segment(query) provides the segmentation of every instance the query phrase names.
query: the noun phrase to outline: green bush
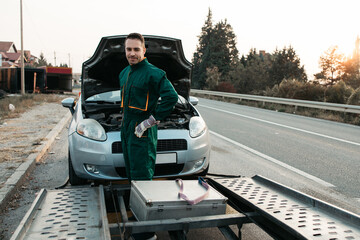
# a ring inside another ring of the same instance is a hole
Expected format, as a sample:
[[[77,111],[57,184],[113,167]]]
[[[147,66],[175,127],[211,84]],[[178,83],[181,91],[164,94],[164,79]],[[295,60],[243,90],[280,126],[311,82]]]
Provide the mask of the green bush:
[[[325,88],[321,85],[308,82],[304,83],[302,83],[297,91],[294,96],[295,99],[299,99],[313,101],[323,101],[324,99],[324,94]]]
[[[346,85],[343,81],[340,81],[334,85],[330,86],[329,85],[325,91],[325,101],[327,102],[344,104],[346,103],[349,97],[350,97],[354,90],[350,87]]]
[[[294,80],[284,80],[278,85],[280,86],[275,85],[271,90],[267,89],[265,93],[268,94],[275,94],[272,96],[276,96],[286,98],[306,100],[315,101],[323,101],[324,97],[324,92],[325,88],[323,86],[309,82],[301,82]]]
[[[220,82],[216,87],[215,91],[227,92],[232,93],[236,93],[236,90],[231,82]]]
[[[293,99],[295,95],[296,97],[297,92],[300,88],[303,83],[300,82],[295,80],[288,80],[284,79],[279,85],[278,97],[284,98],[288,98]]]
[[[347,101],[347,104],[352,105],[360,105],[360,87],[356,89],[350,96]]]

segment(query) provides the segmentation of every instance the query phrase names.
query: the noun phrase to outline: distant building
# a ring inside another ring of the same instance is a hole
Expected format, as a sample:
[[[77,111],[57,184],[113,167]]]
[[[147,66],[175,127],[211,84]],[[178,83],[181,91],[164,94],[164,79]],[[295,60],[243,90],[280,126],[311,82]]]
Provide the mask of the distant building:
[[[0,41],[0,52],[3,52],[8,53],[6,52],[12,53],[16,53],[17,51],[17,50],[14,43],[12,42],[6,42]]]
[[[29,50],[24,50],[25,74],[25,92],[72,92],[72,68],[64,67],[51,67],[47,66],[35,68],[35,64],[37,61],[37,57],[33,56]],[[20,69],[21,63],[21,52],[19,52],[13,42],[8,42],[0,41],[0,52],[1,58],[0,71],[0,89],[9,92],[19,92],[21,85],[21,73]]]
[[[0,67],[6,68],[11,67],[20,67],[21,63],[21,52],[18,51],[14,43],[12,42],[8,42],[0,41],[0,53],[2,56],[2,63]],[[29,50],[24,50],[24,57],[25,65],[29,65],[31,66],[36,62],[37,58],[31,54]]]
[[[260,58],[264,60],[269,58],[270,56],[271,55],[264,50],[259,50],[259,54]]]

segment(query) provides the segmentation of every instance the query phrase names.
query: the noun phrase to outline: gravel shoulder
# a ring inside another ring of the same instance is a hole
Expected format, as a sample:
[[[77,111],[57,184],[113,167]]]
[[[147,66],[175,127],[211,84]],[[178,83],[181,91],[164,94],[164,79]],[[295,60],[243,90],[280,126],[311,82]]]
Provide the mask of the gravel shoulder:
[[[8,119],[2,124],[0,126],[0,189],[7,180],[15,171],[27,158],[31,154],[37,152],[36,148],[43,143],[47,141],[46,136],[64,116],[69,110],[61,106],[61,100],[70,96],[66,95],[59,95],[59,102],[55,103],[43,103],[39,105],[36,105],[16,118]]]
[[[58,131],[53,131],[61,126],[68,126],[69,122],[65,121],[69,112],[67,108],[62,107],[61,100],[74,96],[66,94],[57,96],[59,100],[56,102],[46,102],[35,105],[19,116],[19,117],[7,119],[0,124],[0,195],[4,192],[8,192],[9,181],[18,173],[19,169],[28,163],[30,158],[36,160],[30,156],[37,156],[36,168],[32,168],[20,183],[12,192],[8,201],[5,201],[5,206],[0,215],[0,239],[9,239],[19,224],[23,216],[30,207],[38,191],[45,186],[50,186],[54,187],[62,185],[67,177],[67,157],[55,153],[66,152],[49,145],[54,141],[64,141],[64,144],[54,144],[59,148],[67,148],[67,128],[63,128],[61,132],[57,135]],[[49,174],[50,169],[60,174]]]
[[[67,153],[67,127],[64,127],[57,137],[52,145],[37,164],[32,173],[28,176],[22,185],[16,191],[8,205],[6,210],[0,214],[0,240],[6,240],[10,239],[15,230],[19,226],[20,222],[31,206],[40,190],[44,188],[53,189],[64,184],[68,176]]]

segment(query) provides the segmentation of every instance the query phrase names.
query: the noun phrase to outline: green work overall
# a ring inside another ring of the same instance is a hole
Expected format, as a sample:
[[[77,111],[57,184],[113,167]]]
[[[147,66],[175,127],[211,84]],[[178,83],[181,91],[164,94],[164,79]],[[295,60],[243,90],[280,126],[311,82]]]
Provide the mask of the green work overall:
[[[121,138],[126,171],[129,180],[151,180],[154,174],[155,167],[157,140],[157,127],[156,125],[146,130],[140,139],[135,134],[135,127],[151,115],[157,120],[162,120],[170,114],[178,99],[178,95],[170,82],[166,77],[165,72],[152,65],[145,59],[137,64],[126,67],[119,75],[121,96],[121,107],[123,111],[123,120],[121,130]],[[161,103],[158,104],[159,97],[161,97]]]

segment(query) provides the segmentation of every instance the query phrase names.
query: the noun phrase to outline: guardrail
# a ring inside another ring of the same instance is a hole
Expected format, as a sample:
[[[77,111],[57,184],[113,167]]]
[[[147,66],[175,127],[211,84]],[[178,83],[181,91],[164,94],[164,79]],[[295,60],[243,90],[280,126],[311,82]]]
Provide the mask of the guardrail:
[[[204,95],[224,97],[237,99],[242,100],[248,100],[257,101],[265,103],[265,102],[281,104],[288,105],[305,107],[336,111],[349,113],[353,113],[360,114],[360,106],[355,105],[339,104],[322,102],[302,100],[294,99],[280,98],[261,96],[241,94],[223,92],[211,91],[203,90],[191,89],[191,93],[204,94]]]

